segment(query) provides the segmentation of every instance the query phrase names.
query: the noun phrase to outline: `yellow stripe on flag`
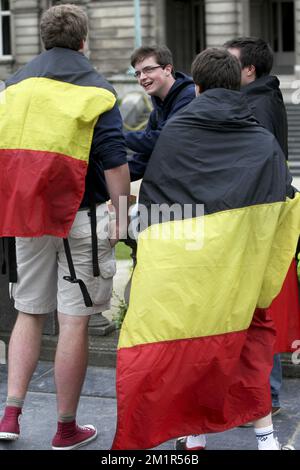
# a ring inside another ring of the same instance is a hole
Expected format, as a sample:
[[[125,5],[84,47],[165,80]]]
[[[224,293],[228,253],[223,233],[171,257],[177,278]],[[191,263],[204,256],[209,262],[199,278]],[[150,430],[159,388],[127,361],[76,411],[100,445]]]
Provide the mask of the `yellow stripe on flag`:
[[[0,111],[0,132],[1,136],[0,149],[25,149],[60,153],[81,160],[88,161],[94,127],[99,116],[113,107],[116,99],[113,93],[103,88],[79,86],[52,79],[34,77],[22,81],[3,90]]]
[[[258,307],[263,308],[268,308],[273,299],[277,296],[284,281],[285,276],[289,268],[291,260],[295,255],[295,248],[297,244],[300,233],[300,193],[296,193],[294,199],[288,199],[284,204],[281,212],[279,221],[272,245],[272,248],[269,257],[270,261],[265,272],[264,279],[260,295],[258,301]]]
[[[245,330],[250,324],[263,284],[266,270],[271,260],[273,240],[279,223],[291,203],[294,207],[289,216],[297,218],[296,212],[298,209],[298,222],[294,224],[294,241],[299,230],[299,198],[287,203],[270,203],[225,211],[197,218],[154,225],[142,232],[138,241],[138,259],[133,278],[129,309],[126,315],[119,341],[119,349],[142,344],[188,338],[204,337]],[[263,306],[267,306],[279,292],[291,260],[290,252],[278,260],[276,271],[268,273],[269,278],[278,277],[273,283],[272,293],[263,293]],[[279,245],[284,242],[285,231],[283,226],[279,239]],[[204,223],[203,246],[198,229]]]

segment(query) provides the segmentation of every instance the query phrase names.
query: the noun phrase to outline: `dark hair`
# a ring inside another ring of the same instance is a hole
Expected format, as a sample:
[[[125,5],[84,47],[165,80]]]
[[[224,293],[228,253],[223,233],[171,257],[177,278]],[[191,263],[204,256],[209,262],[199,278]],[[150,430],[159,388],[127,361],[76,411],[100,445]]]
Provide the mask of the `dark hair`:
[[[269,74],[272,68],[273,64],[273,51],[269,44],[262,39],[254,37],[241,37],[226,42],[223,46],[227,49],[231,48],[235,48],[240,50],[240,61],[242,68],[253,65],[256,70],[256,79]]]
[[[240,90],[241,70],[239,61],[225,49],[217,48],[208,48],[197,55],[192,64],[192,76],[196,85],[200,86],[202,92],[203,92],[209,89],[218,88],[224,88],[232,90]]]
[[[173,66],[173,59],[171,51],[165,45],[159,46],[153,45],[155,46],[142,46],[134,50],[132,54],[130,59],[132,67],[135,67],[136,63],[140,62],[149,57],[154,56],[158,64],[158,65],[165,66],[169,64]]]
[[[78,6],[71,4],[63,4],[51,7],[42,15],[40,27],[41,35],[42,40],[46,50],[50,49],[54,47],[62,47],[72,49],[77,51],[80,49],[82,41],[86,39],[88,32],[88,19],[86,13]]]

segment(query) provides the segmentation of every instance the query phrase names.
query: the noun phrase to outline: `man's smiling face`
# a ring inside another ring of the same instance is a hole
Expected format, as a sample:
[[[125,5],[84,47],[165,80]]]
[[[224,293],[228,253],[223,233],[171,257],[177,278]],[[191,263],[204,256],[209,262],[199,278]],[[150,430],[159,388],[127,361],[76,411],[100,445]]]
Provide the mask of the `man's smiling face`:
[[[158,64],[154,56],[150,56],[145,58],[141,61],[135,64],[135,74],[140,84],[148,95],[153,96],[157,96],[163,100],[174,82],[174,79],[172,75],[172,66],[170,65],[162,66]]]

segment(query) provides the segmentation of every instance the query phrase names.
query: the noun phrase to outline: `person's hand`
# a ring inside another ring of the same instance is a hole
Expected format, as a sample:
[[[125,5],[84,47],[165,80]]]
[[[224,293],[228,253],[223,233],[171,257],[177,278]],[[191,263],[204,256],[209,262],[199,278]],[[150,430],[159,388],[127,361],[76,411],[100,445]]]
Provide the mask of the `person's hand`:
[[[112,248],[118,243],[119,239],[119,231],[116,222],[115,212],[113,208],[113,206],[109,206],[110,217],[109,228],[109,241]]]
[[[112,248],[116,246],[115,245],[119,242],[119,239],[115,238],[110,238],[109,241]]]

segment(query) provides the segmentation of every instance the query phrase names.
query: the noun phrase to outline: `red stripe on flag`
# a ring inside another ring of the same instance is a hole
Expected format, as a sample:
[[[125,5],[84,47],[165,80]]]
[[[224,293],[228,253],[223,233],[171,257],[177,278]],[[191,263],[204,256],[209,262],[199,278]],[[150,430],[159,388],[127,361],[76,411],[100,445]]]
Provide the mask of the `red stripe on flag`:
[[[66,237],[69,231],[83,196],[85,185],[85,177],[87,169],[87,163],[61,154],[42,151],[0,149],[0,236],[37,237],[45,235],[51,235],[61,237]]]
[[[295,340],[300,340],[300,303],[298,279],[295,258],[291,264],[280,293],[274,300],[268,310],[270,315],[274,321],[276,329],[276,342],[274,348],[275,353],[289,352],[293,352],[296,348],[292,346]]]
[[[117,429],[112,448],[118,450],[152,448],[167,440],[184,435],[220,432],[267,415],[271,408],[271,398],[269,380],[270,373],[273,363],[273,346],[275,334],[272,321],[265,310],[257,310],[248,330],[240,332],[202,338],[147,344],[119,350],[117,362],[117,388],[118,414]]]

